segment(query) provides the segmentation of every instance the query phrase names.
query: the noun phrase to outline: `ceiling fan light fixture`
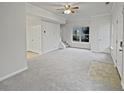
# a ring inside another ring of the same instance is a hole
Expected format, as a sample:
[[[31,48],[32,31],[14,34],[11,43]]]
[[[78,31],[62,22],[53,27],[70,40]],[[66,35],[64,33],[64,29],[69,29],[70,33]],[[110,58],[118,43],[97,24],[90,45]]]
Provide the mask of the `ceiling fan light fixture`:
[[[71,10],[69,9],[67,10],[66,11],[65,9],[64,14],[70,14],[71,12]]]

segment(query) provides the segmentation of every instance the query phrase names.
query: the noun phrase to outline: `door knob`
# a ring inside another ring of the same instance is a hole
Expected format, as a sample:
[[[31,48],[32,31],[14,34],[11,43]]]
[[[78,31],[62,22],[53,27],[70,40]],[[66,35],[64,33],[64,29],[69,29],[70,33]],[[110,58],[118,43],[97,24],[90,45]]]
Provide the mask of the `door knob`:
[[[121,49],[119,49],[119,51],[124,51]]]
[[[123,45],[123,42],[121,40],[120,42],[120,47],[124,46]]]
[[[45,29],[44,32],[45,33],[46,33]]]

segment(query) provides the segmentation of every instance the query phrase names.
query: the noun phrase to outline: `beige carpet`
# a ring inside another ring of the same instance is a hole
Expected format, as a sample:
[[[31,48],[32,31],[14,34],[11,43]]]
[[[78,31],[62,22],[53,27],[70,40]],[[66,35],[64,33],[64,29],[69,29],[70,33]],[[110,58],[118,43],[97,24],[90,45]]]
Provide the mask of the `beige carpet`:
[[[99,67],[102,67],[103,69],[104,63],[108,63],[113,64],[110,55],[99,53],[92,53],[92,52],[88,50],[71,48],[68,48],[63,50],[58,50],[45,54],[41,56],[36,57],[32,59],[28,60],[28,70],[21,73],[8,79],[1,82],[0,83],[0,90],[13,90],[15,91],[22,90],[20,91],[25,90],[29,91],[34,90],[54,91],[82,91],[80,90],[84,91],[101,90],[99,91],[108,90],[114,91],[118,90],[122,90],[121,85],[120,83],[115,83],[119,81],[119,79],[117,74],[111,74],[114,72],[109,71],[107,70],[112,69],[112,71],[116,71],[114,70],[116,69],[111,67],[113,66],[105,65],[104,70]],[[97,70],[101,69],[100,73],[102,73],[105,71],[107,71],[105,76],[110,76],[107,80],[110,79],[110,80],[115,79],[113,81],[115,85],[115,86],[112,85],[112,82],[107,82],[107,84],[104,84],[104,82],[100,82],[106,79],[102,77],[102,80],[96,79],[94,73],[97,73],[97,76],[100,77],[97,71]],[[90,76],[88,72],[92,73],[91,74],[91,76]],[[119,87],[114,87],[116,86],[118,86]],[[115,80],[116,77],[117,80]],[[97,64],[97,68],[96,66]]]
[[[40,55],[39,54],[34,52],[28,51],[26,53],[27,59],[31,59],[36,57]]]
[[[90,79],[98,81],[103,83],[103,84],[112,86],[116,88],[118,88],[120,85],[120,81],[119,76],[117,71],[114,67],[114,65],[110,63],[103,63],[102,61],[102,63],[98,61],[93,61],[90,66],[89,72],[90,78]]]

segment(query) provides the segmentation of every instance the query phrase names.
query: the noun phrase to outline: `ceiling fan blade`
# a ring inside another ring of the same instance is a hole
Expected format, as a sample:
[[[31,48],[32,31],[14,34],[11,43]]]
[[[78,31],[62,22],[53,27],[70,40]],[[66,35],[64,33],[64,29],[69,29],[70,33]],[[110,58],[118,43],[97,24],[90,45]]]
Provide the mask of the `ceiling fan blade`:
[[[75,13],[75,11],[71,10],[71,13]]]
[[[79,7],[71,7],[71,9],[79,9]]]
[[[109,2],[105,2],[106,5],[111,3]]]
[[[70,8],[71,6],[67,4],[65,5],[64,6],[66,10]]]

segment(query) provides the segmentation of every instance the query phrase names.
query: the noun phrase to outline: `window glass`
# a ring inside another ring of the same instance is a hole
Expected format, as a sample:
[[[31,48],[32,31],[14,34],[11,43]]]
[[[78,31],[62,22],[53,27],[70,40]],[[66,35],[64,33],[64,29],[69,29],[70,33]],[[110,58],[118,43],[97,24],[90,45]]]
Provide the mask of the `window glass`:
[[[73,30],[73,41],[82,42],[89,42],[89,27],[74,27]]]

